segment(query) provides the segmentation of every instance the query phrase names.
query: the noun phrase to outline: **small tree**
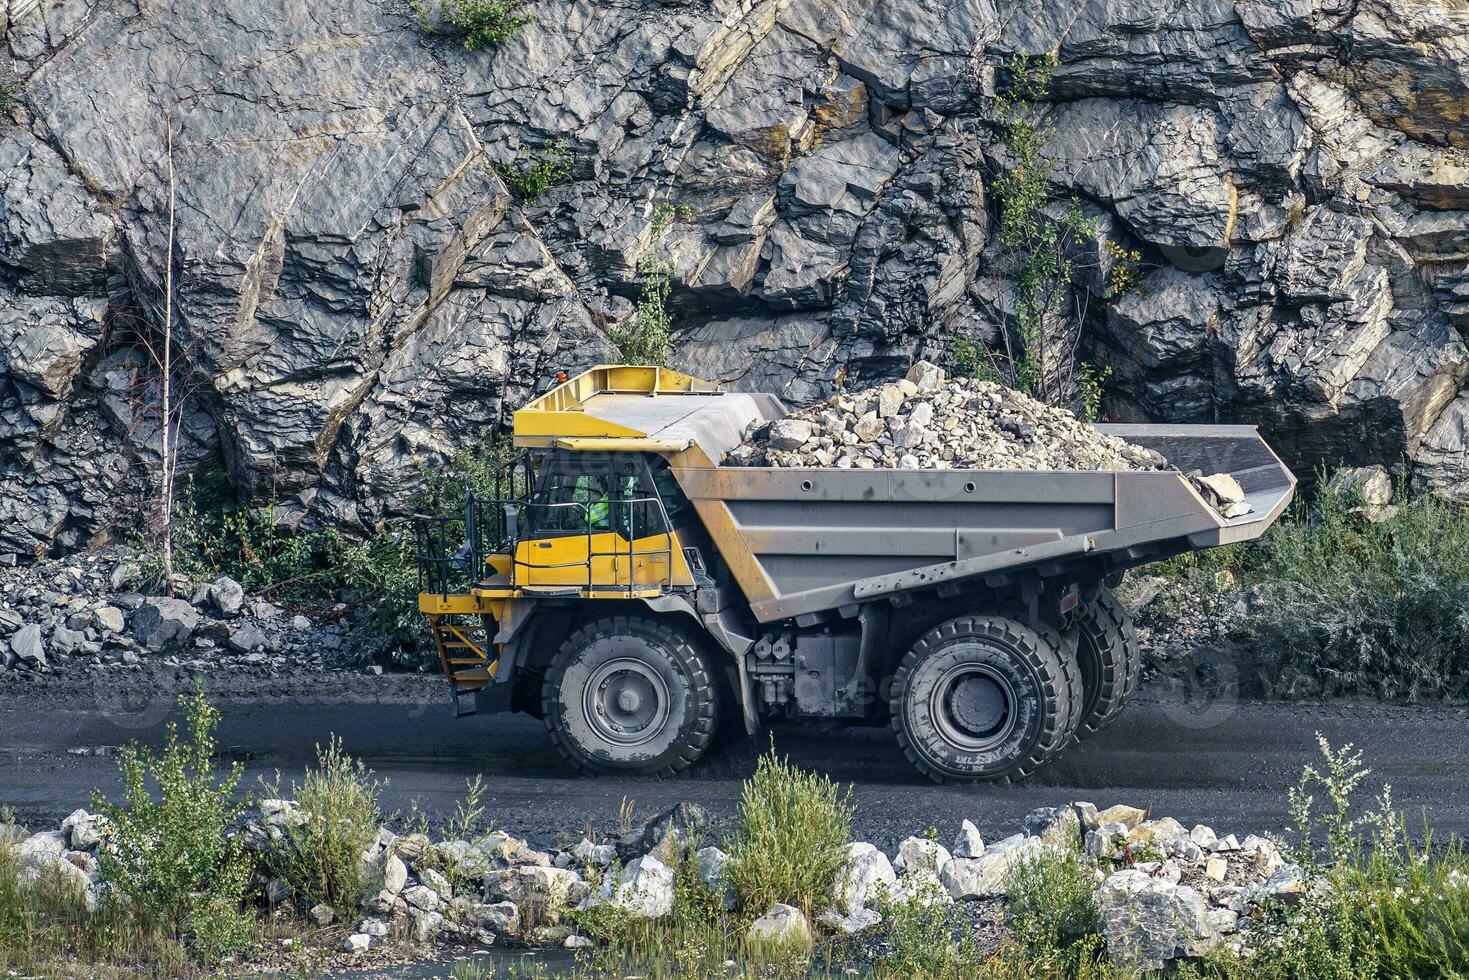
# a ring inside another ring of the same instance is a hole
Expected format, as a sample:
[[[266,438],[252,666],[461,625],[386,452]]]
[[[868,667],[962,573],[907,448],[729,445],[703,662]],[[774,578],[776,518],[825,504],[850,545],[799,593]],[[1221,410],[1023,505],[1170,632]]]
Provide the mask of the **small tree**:
[[[214,760],[219,715],[200,687],[178,699],[188,733],[187,741],[180,738],[177,723],[168,724],[166,744],[161,756],[134,744],[119,752],[118,763],[124,786],[124,802],[116,805],[96,794],[93,807],[108,818],[99,852],[101,877],[112,899],[160,924],[177,938],[191,937],[196,948],[206,960],[237,950],[247,943],[250,923],[240,907],[250,876],[250,862],[240,842],[226,834],[244,807],[233,799],[243,768],[237,763],[217,777]]]
[[[674,264],[664,251],[663,238],[669,223],[678,212],[672,205],[660,205],[654,208],[651,230],[652,246],[637,264],[642,280],[642,288],[634,311],[610,329],[608,336],[623,363],[665,366],[670,358],[673,324],[666,304],[671,293],[674,270]]]
[[[953,349],[956,370],[986,375],[1050,404],[1075,408],[1085,416],[1095,417],[1103,375],[1078,360],[1077,354],[1088,313],[1089,291],[1076,285],[1078,266],[1074,257],[1081,242],[1102,238],[1097,222],[1085,214],[1075,197],[1059,207],[1051,200],[1049,174],[1055,161],[1044,151],[1053,133],[1039,121],[1057,63],[1053,54],[1033,59],[1018,55],[1010,63],[1011,88],[995,102],[1002,124],[1000,141],[1008,158],[1008,168],[991,183],[998,208],[999,269],[1014,287],[1014,310],[1001,322],[999,350],[983,350],[966,337],[957,339]],[[1108,240],[1104,243],[1112,263],[1107,285],[1109,296],[1135,288],[1134,268],[1140,254]]]

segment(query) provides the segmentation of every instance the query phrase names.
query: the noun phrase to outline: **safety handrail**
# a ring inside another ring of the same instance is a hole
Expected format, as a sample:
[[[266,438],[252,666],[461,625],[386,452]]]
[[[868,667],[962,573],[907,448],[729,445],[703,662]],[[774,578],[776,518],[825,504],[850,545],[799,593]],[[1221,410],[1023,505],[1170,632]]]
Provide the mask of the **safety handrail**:
[[[589,505],[579,501],[548,502],[520,501],[517,505],[526,510],[546,510],[569,509],[579,512],[577,522],[584,530],[576,533],[586,538],[586,558],[568,562],[536,562],[522,559],[519,554],[519,540],[512,547],[512,585],[519,584],[513,570],[544,570],[582,566],[586,569],[585,589],[624,590],[630,594],[648,585],[636,582],[635,558],[661,556],[665,563],[665,573],[659,587],[673,587],[673,532],[662,499],[655,496],[607,500],[608,514],[607,527],[603,529],[593,527]],[[664,548],[638,548],[634,546],[639,538],[635,524],[636,505],[652,503],[658,510],[664,530],[658,534],[664,539]],[[626,556],[628,563],[626,582],[596,582],[594,562],[598,558],[616,558]],[[619,547],[612,550],[598,549],[593,546],[593,537],[601,533],[614,533],[626,540],[626,549]],[[613,518],[614,508],[625,508],[627,513],[625,537]],[[562,538],[575,536],[571,534],[557,534]]]
[[[593,527],[589,505],[581,501],[539,502],[519,497],[482,497],[469,493],[463,517],[446,515],[417,515],[414,520],[420,591],[444,595],[467,593],[486,568],[489,553],[507,554],[511,557],[510,587],[523,587],[520,573],[561,568],[584,567],[586,572],[582,586],[588,590],[624,590],[631,594],[652,584],[671,589],[674,575],[674,536],[664,503],[657,495],[606,501],[608,516],[605,528]],[[585,536],[586,555],[570,562],[538,562],[521,558],[518,545],[524,540],[538,540],[523,530],[527,514],[547,510],[571,510],[577,514],[575,522],[582,530],[553,537]],[[640,504],[654,506],[662,527],[663,547],[638,547],[637,515]],[[663,561],[665,571],[657,583],[637,583],[637,560]],[[609,582],[596,581],[595,560],[601,558],[614,558],[614,580]],[[626,543],[610,549],[594,547],[594,535],[613,532]],[[445,544],[461,521],[465,532],[461,545],[451,554]],[[617,581],[615,560],[624,557],[627,562],[626,582]],[[505,514],[507,506],[516,509],[516,533],[512,536]],[[489,534],[496,543],[486,550],[486,505],[489,509]],[[625,514],[625,519],[619,522],[615,517]]]

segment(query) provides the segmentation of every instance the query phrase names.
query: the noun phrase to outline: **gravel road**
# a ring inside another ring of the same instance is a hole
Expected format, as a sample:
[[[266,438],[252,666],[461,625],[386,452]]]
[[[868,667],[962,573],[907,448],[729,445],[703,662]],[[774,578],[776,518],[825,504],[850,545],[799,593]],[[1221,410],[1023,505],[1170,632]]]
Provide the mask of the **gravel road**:
[[[1102,805],[1124,802],[1239,834],[1283,829],[1286,790],[1316,753],[1314,733],[1362,747],[1375,772],[1368,785],[1389,781],[1398,804],[1413,817],[1423,812],[1438,833],[1469,834],[1469,710],[1456,707],[1353,704],[1195,703],[1147,689],[1106,734],[1080,745],[1021,786],[936,786],[912,771],[886,728],[814,729],[789,725],[774,728],[774,744],[800,764],[852,784],[858,836],[890,848],[901,838],[935,824],[946,837],[963,816],[973,820],[987,837],[1010,832],[1033,807],[1085,798]],[[223,714],[220,738],[227,754],[247,765],[246,788],[279,769],[289,777],[307,766],[315,744],[336,733],[388,783],[383,802],[390,812],[416,803],[434,819],[447,817],[469,777],[484,775],[493,824],[543,845],[586,828],[614,830],[625,797],[640,817],[681,800],[694,800],[720,815],[731,815],[766,738],[725,740],[696,770],[671,780],[578,777],[562,764],[539,722],[521,715],[453,719],[442,680],[429,676],[313,673],[293,679],[217,676],[209,685]],[[133,739],[158,745],[180,677],[139,674],[93,681],[57,679],[0,684],[0,800],[35,830],[88,803],[93,787],[112,794],[119,786],[111,751]]]

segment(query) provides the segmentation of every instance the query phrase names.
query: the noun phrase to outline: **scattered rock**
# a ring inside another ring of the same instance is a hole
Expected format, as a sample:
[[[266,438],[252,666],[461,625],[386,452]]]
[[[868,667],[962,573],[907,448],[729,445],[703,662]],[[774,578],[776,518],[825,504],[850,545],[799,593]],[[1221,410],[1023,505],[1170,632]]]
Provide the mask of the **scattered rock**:
[[[579,864],[600,867],[610,866],[617,857],[617,850],[614,845],[606,844],[598,845],[584,838],[573,847],[571,854]]]
[[[324,928],[333,924],[336,917],[335,910],[329,905],[323,903],[317,905],[310,909],[308,917],[317,927]]]
[[[1099,907],[1109,952],[1114,961],[1144,970],[1157,970],[1175,959],[1200,956],[1215,944],[1219,938],[1208,915],[1208,906],[1202,895],[1191,887],[1156,878],[1135,868],[1114,873],[1105,880],[1099,893]]]
[[[233,617],[239,614],[245,602],[245,593],[240,583],[227,576],[221,576],[208,586],[207,593],[209,599],[222,616]]]
[[[79,851],[91,851],[96,849],[102,840],[102,835],[108,823],[106,816],[89,814],[85,809],[77,809],[62,822],[62,829],[67,835],[70,848]]]
[[[645,822],[643,826],[620,838],[616,845],[618,857],[626,861],[648,853],[657,851],[659,859],[665,863],[673,858],[672,848],[681,842],[698,838],[710,824],[707,812],[696,804],[682,802]],[[656,851],[667,842],[664,850]]]
[[[701,882],[707,888],[723,897],[726,908],[733,909],[737,906],[737,897],[731,884],[725,880],[725,871],[730,859],[726,853],[716,846],[710,845],[696,851],[697,872]]]
[[[961,899],[1001,897],[1006,894],[1006,877],[1014,866],[1024,861],[1033,859],[1055,847],[1041,838],[1016,834],[989,846],[981,857],[974,859],[956,858],[946,864],[940,873],[940,880],[950,896]]]
[[[895,869],[909,873],[926,870],[936,874],[951,861],[952,857],[949,851],[935,841],[926,837],[911,836],[900,842],[897,859],[892,863]]]
[[[647,854],[631,862],[616,875],[605,882],[599,892],[584,901],[585,907],[609,903],[637,918],[659,918],[672,910],[674,899],[674,875],[672,869],[652,854]]]
[[[101,606],[93,612],[93,622],[98,630],[107,633],[119,633],[123,631],[125,624],[124,616],[121,610],[111,606]]]
[[[33,668],[46,665],[45,649],[40,626],[35,624],[31,624],[22,628],[11,637],[9,643],[11,652],[20,664]]]
[[[253,623],[247,623],[230,633],[227,641],[230,648],[240,653],[248,653],[266,646],[268,639],[262,630]]]
[[[854,842],[847,845],[846,862],[835,884],[834,904],[838,910],[851,915],[875,904],[885,896],[893,894],[897,887],[897,877],[893,866],[886,855],[872,844],[864,842]]]
[[[344,942],[342,948],[344,952],[351,953],[359,953],[367,951],[371,947],[373,937],[364,933],[357,933],[348,936]]]
[[[789,905],[777,904],[752,923],[746,933],[746,944],[757,950],[804,949],[811,947],[813,939],[810,924],[802,910]]]
[[[971,821],[965,819],[951,849],[952,857],[970,859],[982,857],[984,850],[984,842],[978,830]]]
[[[154,652],[184,645],[191,638],[199,622],[199,615],[191,604],[181,599],[156,597],[145,600],[132,617],[132,632],[134,639]]]
[[[819,921],[833,930],[848,935],[853,935],[879,924],[882,920],[881,914],[874,909],[863,908],[844,916],[835,909],[828,908],[819,915]]]

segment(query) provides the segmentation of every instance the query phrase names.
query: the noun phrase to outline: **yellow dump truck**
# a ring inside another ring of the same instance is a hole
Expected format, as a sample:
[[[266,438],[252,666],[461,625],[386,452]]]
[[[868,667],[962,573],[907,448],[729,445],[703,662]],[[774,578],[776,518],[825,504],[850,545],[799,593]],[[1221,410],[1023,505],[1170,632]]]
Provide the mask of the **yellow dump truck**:
[[[514,414],[514,455],[498,470],[494,494],[470,497],[463,513],[417,518],[420,600],[460,714],[513,709],[542,717],[565,758],[587,771],[669,773],[695,764],[725,722],[752,733],[767,718],[837,719],[891,725],[903,750],[920,771],[941,782],[1025,778],[1070,744],[1112,722],[1139,681],[1140,655],[1128,615],[1108,589],[1125,569],[1183,552],[1258,537],[1295,493],[1292,475],[1250,426],[1102,426],[1102,430],[1164,454],[1179,470],[1232,474],[1246,493],[1250,514],[1226,520],[1181,472],[937,470],[735,467],[718,465],[752,422],[780,419],[787,411],[773,395],[733,392],[665,368],[605,365],[564,382]]]

